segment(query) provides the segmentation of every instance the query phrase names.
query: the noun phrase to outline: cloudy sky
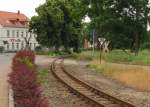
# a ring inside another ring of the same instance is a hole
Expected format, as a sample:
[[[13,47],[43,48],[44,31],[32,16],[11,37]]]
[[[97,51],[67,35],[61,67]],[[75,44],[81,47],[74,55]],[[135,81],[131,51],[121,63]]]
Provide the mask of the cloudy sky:
[[[0,10],[2,11],[17,12],[18,10],[22,11],[20,12],[26,14],[29,18],[37,13],[35,13],[35,8],[39,6],[41,4],[45,2],[45,0],[0,0]]]

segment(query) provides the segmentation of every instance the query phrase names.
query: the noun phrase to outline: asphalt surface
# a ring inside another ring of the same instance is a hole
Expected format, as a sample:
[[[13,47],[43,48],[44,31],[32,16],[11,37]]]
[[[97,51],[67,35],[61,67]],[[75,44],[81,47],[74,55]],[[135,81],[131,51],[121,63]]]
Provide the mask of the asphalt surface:
[[[8,64],[10,65],[13,57],[15,55],[11,53],[0,53],[0,66],[2,66]]]
[[[9,85],[7,81],[8,79],[8,75],[11,71],[11,62],[14,55],[15,54],[6,53],[4,54],[0,53],[0,107],[8,107],[9,92]]]

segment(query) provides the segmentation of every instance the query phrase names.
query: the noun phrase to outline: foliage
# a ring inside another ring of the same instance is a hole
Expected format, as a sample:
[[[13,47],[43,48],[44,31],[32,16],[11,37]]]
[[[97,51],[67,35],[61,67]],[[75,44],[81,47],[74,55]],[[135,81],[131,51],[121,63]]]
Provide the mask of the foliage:
[[[137,52],[139,48],[141,41],[142,43],[144,39],[147,34],[147,22],[149,21],[149,17],[148,15],[150,11],[149,4],[149,0],[82,0],[83,4],[86,4],[86,9],[88,14],[91,19],[91,26],[96,29],[98,36],[107,38],[107,40],[111,41],[111,46],[112,44],[114,48],[129,49],[135,50]],[[90,4],[90,8],[88,8],[89,6]]]
[[[150,65],[150,51],[148,50],[144,50],[140,51],[138,56],[136,56],[132,53],[129,51],[128,50],[128,54],[124,52],[121,50],[114,50],[109,53],[105,53],[107,54],[103,53],[102,55],[102,59],[107,62],[120,63],[134,64],[145,65]],[[78,54],[73,54],[72,58],[80,60],[88,60],[92,61],[95,60],[99,60],[99,51],[95,51],[93,55],[92,51],[85,51],[83,52],[82,52]]]
[[[94,55],[92,51],[85,51],[83,52],[77,54],[77,53],[72,54],[72,58],[80,60],[90,60],[91,62],[91,60],[99,58],[99,52],[98,51],[94,52]]]
[[[141,47],[142,50],[146,49],[150,50],[150,42],[146,42],[142,44]]]
[[[12,70],[15,71],[16,67],[22,65],[22,64],[26,64],[31,67],[35,66],[33,65],[35,61],[35,54],[31,51],[23,50],[18,52],[17,52],[15,56],[13,57],[12,66]]]
[[[129,54],[126,53],[120,50],[113,50],[113,51],[107,54],[106,53],[105,59],[106,61],[113,62],[131,62],[135,56],[131,53],[129,52],[128,51]]]
[[[13,89],[15,97],[14,95],[14,97],[16,102],[19,107],[49,107],[49,105],[46,99],[42,97],[39,81],[38,83],[37,78],[37,73],[35,68],[31,68],[31,65],[36,65],[34,64],[35,58],[35,56],[33,52],[29,51],[21,51],[17,53],[16,54],[13,59],[12,66],[12,71],[9,75],[9,80],[8,80],[10,84],[12,89]]]
[[[91,28],[90,23],[83,23],[83,26],[81,32],[81,36],[80,40],[81,44],[84,44],[84,40],[87,39],[89,41],[91,41]]]
[[[49,71],[45,69],[41,69],[43,70],[39,70],[38,75],[39,81],[42,83],[47,83],[48,81],[48,77]]]
[[[68,51],[70,47],[73,47],[77,52],[79,45],[79,36],[81,27],[81,23],[83,15],[81,10],[80,10],[82,6],[80,2],[80,0],[46,0],[46,3],[45,3],[37,8],[36,11],[38,15],[33,17],[32,18],[30,22],[30,31],[32,31],[38,35],[37,39],[39,43],[45,46],[50,47],[55,47],[57,51],[62,46]]]
[[[42,47],[41,46],[37,46],[35,49],[36,53],[37,51],[41,51],[42,49]]]

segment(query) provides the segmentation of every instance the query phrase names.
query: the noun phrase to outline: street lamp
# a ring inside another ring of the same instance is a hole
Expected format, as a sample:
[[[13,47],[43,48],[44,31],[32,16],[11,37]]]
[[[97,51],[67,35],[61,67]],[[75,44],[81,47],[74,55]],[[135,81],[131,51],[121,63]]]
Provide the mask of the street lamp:
[[[92,1],[90,0],[89,8],[93,7],[91,5]]]

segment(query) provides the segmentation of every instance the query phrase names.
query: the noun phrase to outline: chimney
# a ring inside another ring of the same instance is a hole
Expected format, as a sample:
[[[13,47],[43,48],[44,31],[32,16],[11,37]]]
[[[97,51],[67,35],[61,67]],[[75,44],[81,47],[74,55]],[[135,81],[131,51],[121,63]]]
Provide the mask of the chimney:
[[[18,15],[20,15],[20,10],[18,10]]]

